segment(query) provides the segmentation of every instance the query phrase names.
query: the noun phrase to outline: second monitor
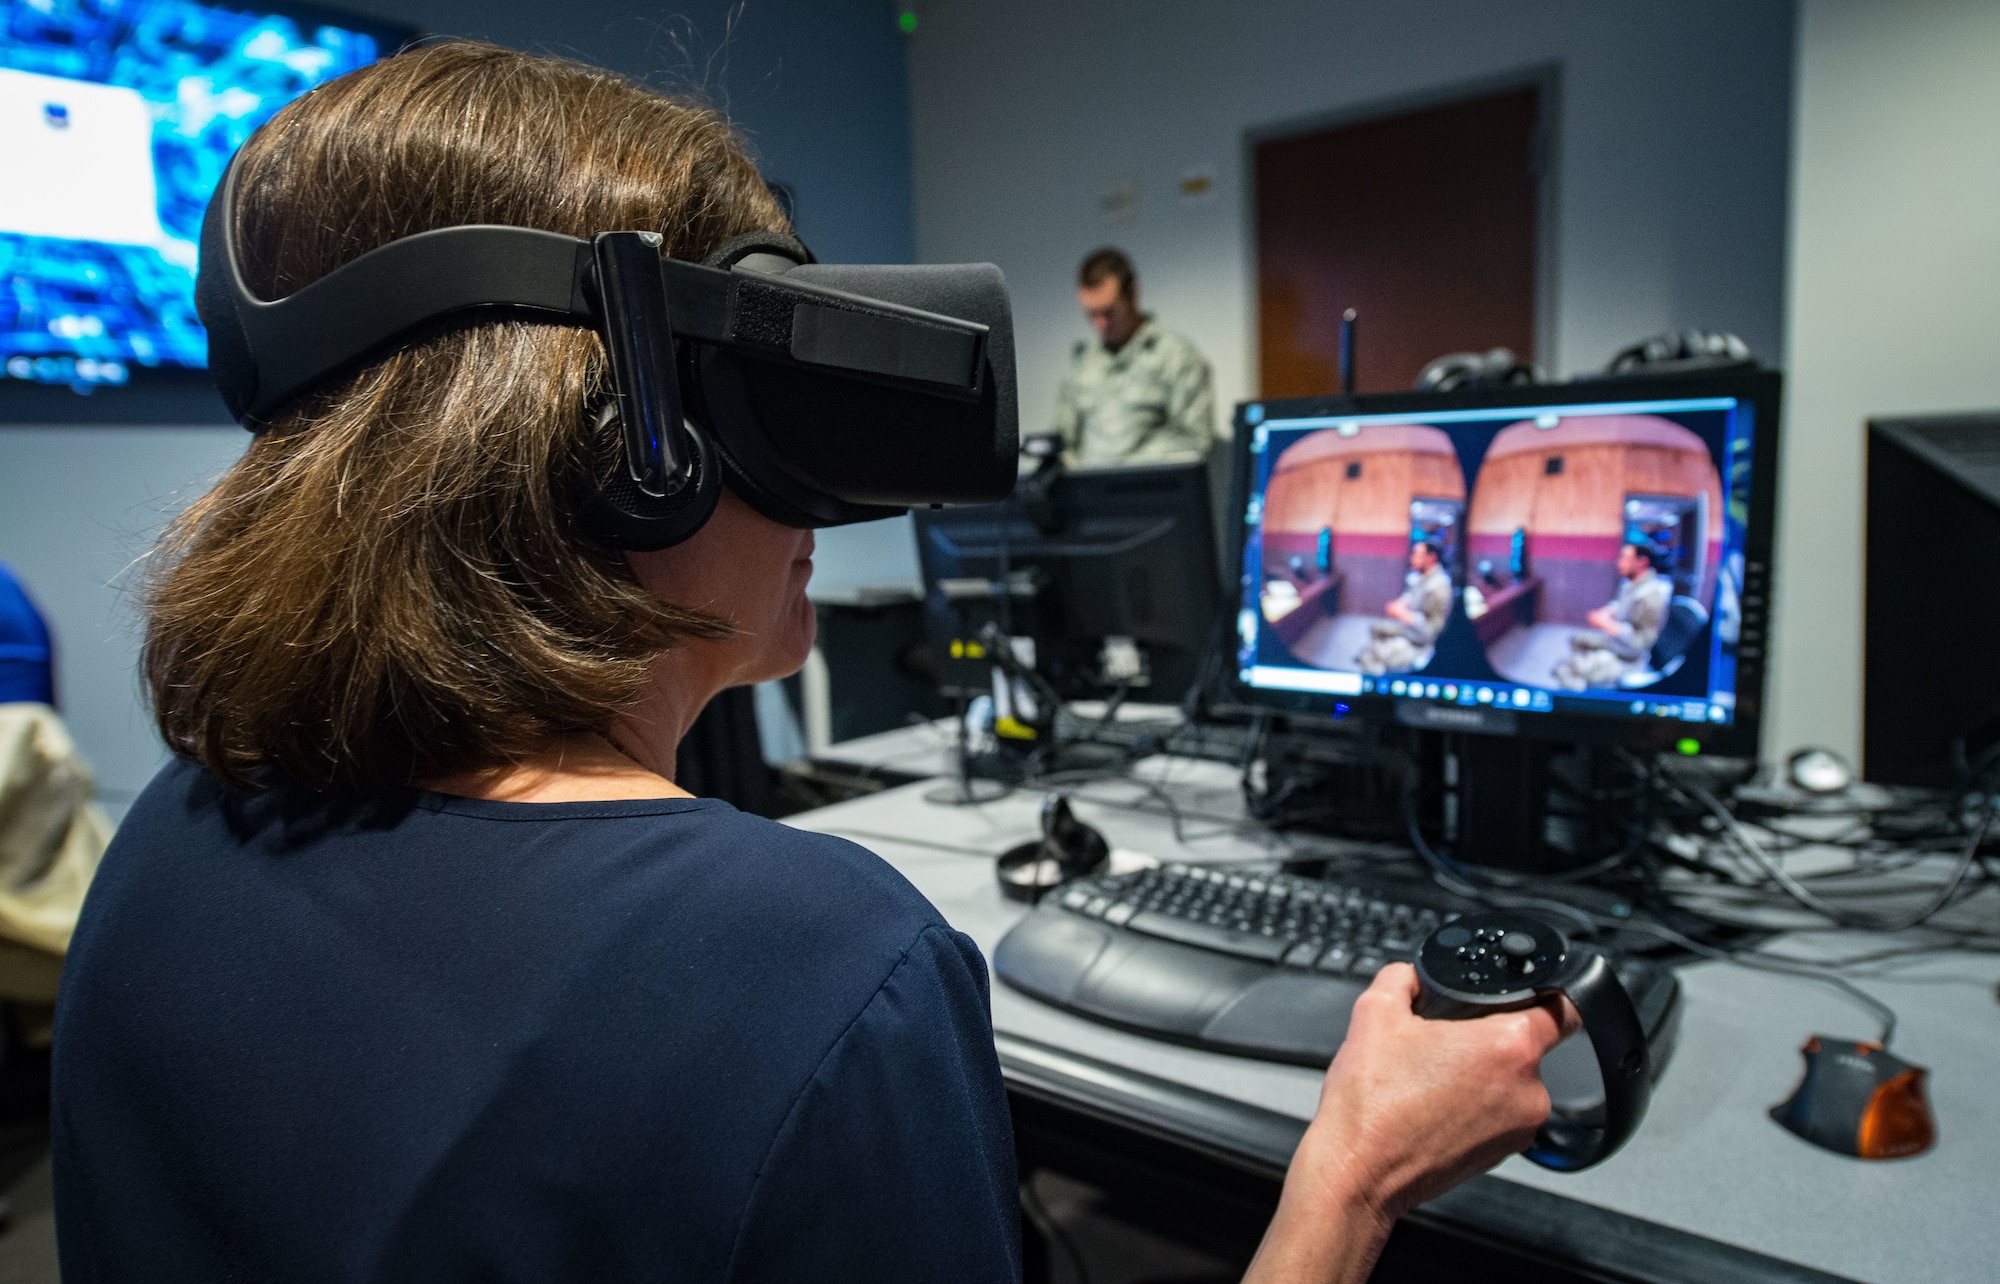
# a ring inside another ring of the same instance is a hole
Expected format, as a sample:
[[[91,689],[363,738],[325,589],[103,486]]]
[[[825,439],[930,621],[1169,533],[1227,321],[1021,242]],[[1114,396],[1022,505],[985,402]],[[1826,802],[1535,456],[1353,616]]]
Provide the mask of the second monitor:
[[[1048,468],[1023,480],[1015,495],[1003,503],[922,511],[914,513],[931,641],[940,655],[943,686],[972,695],[988,688],[991,670],[978,637],[985,623],[995,623],[1023,658],[1065,698],[1089,698],[1125,688],[1148,701],[1178,702],[1191,685],[1223,608],[1206,463],[1190,461],[1108,467]]]

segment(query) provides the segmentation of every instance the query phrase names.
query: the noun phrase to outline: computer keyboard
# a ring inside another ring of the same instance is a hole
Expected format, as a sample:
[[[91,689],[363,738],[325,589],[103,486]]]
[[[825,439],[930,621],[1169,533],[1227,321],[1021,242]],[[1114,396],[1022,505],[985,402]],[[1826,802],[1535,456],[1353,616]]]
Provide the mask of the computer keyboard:
[[[1386,962],[1409,959],[1427,934],[1457,914],[1454,910],[1390,899],[1364,888],[1280,874],[1247,873],[1226,868],[1177,864],[1111,879],[1072,885],[1059,892],[1060,908],[1150,936],[1267,963],[1280,963],[1341,976],[1372,977]]]
[[[1389,961],[1408,961],[1429,931],[1476,906],[1429,884],[1377,882],[1245,870],[1239,866],[1174,863],[1143,871],[1078,880],[1056,890],[1007,934],[994,953],[994,971],[1010,988],[1095,1020],[1183,1044],[1276,1061],[1324,1067],[1340,1046],[1354,999]],[[1680,990],[1670,970],[1638,956],[1614,956],[1614,965],[1648,1032],[1656,1075],[1667,1059],[1678,1024]],[[1584,1110],[1603,1093],[1588,1046],[1575,1039],[1544,1060],[1544,1077],[1559,1104]]]

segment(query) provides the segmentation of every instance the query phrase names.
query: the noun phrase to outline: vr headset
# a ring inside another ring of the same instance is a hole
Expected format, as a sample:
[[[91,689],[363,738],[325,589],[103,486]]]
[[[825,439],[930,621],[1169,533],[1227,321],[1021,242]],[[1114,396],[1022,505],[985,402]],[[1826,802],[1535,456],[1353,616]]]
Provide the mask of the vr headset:
[[[518,318],[596,330],[607,348],[616,396],[598,412],[602,428],[615,417],[623,460],[577,504],[586,531],[618,548],[660,549],[688,538],[710,517],[724,483],[765,517],[800,529],[872,520],[915,507],[999,501],[1015,484],[1018,429],[1010,306],[1003,278],[994,265],[821,266],[794,237],[758,232],[727,242],[702,265],[663,258],[658,233],[613,230],[587,240],[521,227],[478,225],[434,230],[383,244],[281,300],[261,301],[244,284],[235,238],[236,166],[232,163],[205,215],[196,306],[209,335],[209,365],[232,415],[255,433],[296,399],[401,347],[455,328]]]

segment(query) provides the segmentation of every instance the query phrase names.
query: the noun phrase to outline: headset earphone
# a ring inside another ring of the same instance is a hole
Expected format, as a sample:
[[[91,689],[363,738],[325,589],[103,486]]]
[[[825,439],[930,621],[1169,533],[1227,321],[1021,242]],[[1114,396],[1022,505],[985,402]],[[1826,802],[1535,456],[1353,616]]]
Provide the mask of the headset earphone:
[[[617,458],[609,471],[589,479],[577,515],[587,534],[614,547],[639,551],[665,549],[690,537],[710,519],[720,499],[725,466],[717,448],[703,427],[687,416],[678,387],[684,378],[658,380],[657,370],[679,364],[669,333],[643,321],[639,327],[603,334],[617,392],[596,411],[600,437],[616,422]],[[601,239],[596,248],[599,289],[622,293],[615,307],[629,317],[665,317],[665,300],[647,297],[656,289],[659,236],[641,233],[634,241]],[[781,271],[817,260],[798,238],[775,232],[752,232],[729,240],[703,259],[703,266],[728,271]]]

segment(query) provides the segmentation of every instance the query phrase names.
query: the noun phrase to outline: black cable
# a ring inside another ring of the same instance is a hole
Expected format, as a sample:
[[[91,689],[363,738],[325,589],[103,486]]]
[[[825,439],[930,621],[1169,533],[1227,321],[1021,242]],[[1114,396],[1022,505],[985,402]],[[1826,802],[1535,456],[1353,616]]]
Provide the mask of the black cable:
[[[1411,845],[1431,871],[1434,882],[1453,893],[1495,908],[1525,908],[1552,911],[1584,926],[1586,937],[1595,938],[1599,926],[1594,916],[1565,903],[1547,898],[1512,893],[1495,886],[1482,886],[1474,881],[1470,870],[1431,846],[1422,836],[1412,794],[1405,811]]]
[[[1830,903],[1790,874],[1748,832],[1744,825],[1711,793],[1697,784],[1681,785],[1715,817],[1742,853],[1761,869],[1776,886],[1803,907],[1838,925],[1876,932],[1892,933],[1918,926],[1954,902],[1990,826],[1993,811],[1991,801],[1982,797],[1979,820],[1965,844],[1948,880],[1919,911],[1892,918],[1858,914]]]
[[[1797,961],[1833,970],[1865,966],[1874,963],[1941,953],[1958,952],[2000,954],[2000,938],[1987,940],[1968,938],[1933,944],[1922,944],[1892,947],[1833,958]],[[1784,956],[1765,954],[1769,958],[1783,958]]]
[[[1212,834],[1199,834],[1190,839],[1185,829],[1188,814],[1163,785],[1130,773],[1128,769],[1092,768],[1045,773],[1028,779],[1023,783],[1030,788],[1059,789],[1101,782],[1112,782],[1132,785],[1157,802],[1168,817],[1176,844],[1188,847],[1192,842],[1239,833],[1245,824],[1222,817],[1207,816],[1220,827]],[[1142,805],[1124,801],[1071,795],[1098,805],[1136,811],[1145,811]]]
[[[1057,789],[1073,785],[1085,785],[1107,779],[1133,784],[1144,790],[1161,804],[1168,817],[1175,842],[1183,846],[1188,845],[1184,827],[1184,815],[1179,806],[1167,792],[1154,783],[1127,774],[1100,769],[1046,773],[1027,782],[1031,787]],[[1136,806],[1099,799],[1085,799],[1102,805],[1141,810]]]
[[[1716,877],[1742,895],[1778,895],[1828,923],[1862,930],[1892,932],[1917,927],[1998,882],[1992,856],[1980,851],[1991,824],[1992,801],[1983,794],[1973,795],[1981,815],[1971,824],[1950,806],[1920,797],[1900,807],[1868,811],[1867,833],[1853,828],[1836,837],[1844,841],[1828,844],[1776,827],[1767,820],[1746,820],[1697,783],[1661,779],[1660,790],[1714,830],[1724,840],[1714,850],[1703,844],[1669,845],[1673,861]],[[1772,854],[1810,845],[1836,845],[1855,854],[1853,863],[1842,868],[1797,874],[1783,868]],[[1838,902],[1909,895],[1921,891],[1932,892],[1923,907],[1897,916],[1861,913]],[[1929,879],[1884,882],[1947,850],[1958,854],[1943,885]],[[1933,834],[1879,834],[1884,822],[1914,822],[1934,826]],[[1760,841],[1751,828],[1783,834],[1782,843]],[[2000,755],[1981,760],[1981,772],[2000,765]],[[1720,862],[1712,852],[1728,855],[1735,864]]]
[[[1886,1048],[1894,1038],[1898,1016],[1894,1009],[1851,983],[1827,966],[1709,945],[1665,926],[1643,919],[1605,919],[1603,925],[1652,935],[1705,957],[1754,969],[1799,976],[1819,981],[1840,990],[1869,1010],[1881,1023],[1880,1044]]]
[[[1878,1019],[1882,1044],[1894,1039],[1896,1010],[1838,974],[1836,969],[1951,949],[2000,954],[2000,933],[1954,930],[1931,923],[1937,915],[2000,882],[2000,854],[1981,850],[1993,825],[1994,799],[1975,792],[1976,816],[1920,798],[1901,805],[1812,814],[1845,816],[1851,823],[1826,839],[1789,829],[1790,815],[1741,818],[1701,783],[1661,772],[1657,762],[1619,751],[1632,773],[1631,797],[1638,805],[1632,837],[1622,850],[1575,870],[1541,877],[1468,867],[1432,845],[1422,832],[1417,805],[1420,768],[1407,752],[1369,744],[1369,752],[1399,786],[1406,839],[1441,888],[1482,904],[1545,911],[1579,927],[1588,939],[1603,931],[1636,933],[1717,961],[1819,982],[1837,989]],[[1554,898],[1562,889],[1629,870],[1624,886],[1638,885],[1634,903],[1651,904],[1722,932],[1770,931],[1769,923],[1734,921],[1725,907],[1700,905],[1705,896],[1737,897],[1747,910],[1777,895],[1837,927],[1887,933],[1921,930],[1937,938],[1821,962],[1774,955],[1749,947],[1711,944],[1658,919],[1658,910],[1631,917],[1603,915]],[[1251,818],[1272,826],[1301,818],[1289,809],[1307,782],[1295,771],[1255,778],[1256,761],[1270,763],[1271,722],[1262,714],[1253,717],[1240,762],[1240,786]],[[1784,869],[1774,853],[1826,846],[1850,852],[1851,865],[1799,874]],[[1085,779],[1116,778],[1144,790],[1172,820],[1176,842],[1187,843],[1182,808],[1162,786],[1124,773],[1084,772]],[[1841,902],[1926,891],[1932,892],[1921,907],[1896,915],[1864,913]],[[1948,851],[1956,856],[1943,883],[1915,877],[1914,867]],[[1624,791],[1590,785],[1573,792],[1584,812]],[[1675,844],[1659,836],[1648,805],[1655,799],[1667,805],[1661,821],[1691,840]],[[1682,866],[1705,881],[1680,887],[1662,877],[1662,863]],[[1975,783],[2000,765],[1999,747],[1967,774]],[[1054,785],[1066,777],[1054,772],[1036,784]]]
[[[1431,868],[1469,885],[1481,885],[1495,889],[1526,889],[1586,881],[1617,869],[1629,863],[1646,843],[1643,814],[1635,825],[1633,835],[1621,849],[1579,868],[1542,875],[1516,874],[1503,871],[1477,869],[1463,864],[1429,845],[1421,834],[1416,808],[1416,790],[1420,768],[1408,754],[1399,757],[1405,773],[1403,806],[1406,825],[1412,845]]]
[[[1588,938],[1603,930],[1648,934],[1700,955],[1746,967],[1812,979],[1837,988],[1876,1016],[1881,1026],[1880,1042],[1886,1047],[1893,1038],[1898,1020],[1895,1010],[1823,965],[1757,954],[1753,951],[1713,946],[1643,916],[1611,917],[1543,897],[1515,894],[1499,884],[1478,882],[1496,877],[1492,871],[1474,872],[1433,847],[1421,832],[1413,787],[1405,795],[1405,815],[1410,845],[1431,870],[1435,882],[1449,891],[1498,908],[1542,909],[1586,926]],[[1513,887],[1531,887],[1538,881],[1523,876],[1512,883]],[[1983,823],[1971,846],[1973,850],[1984,833]]]
[[[1201,717],[1206,707],[1211,686],[1222,671],[1224,659],[1233,635],[1235,605],[1225,593],[1223,603],[1207,634],[1207,638],[1197,659],[1194,679],[1182,699],[1181,708],[1184,721],[1192,723]]]
[[[1125,702],[1129,694],[1131,684],[1127,681],[1120,681],[1111,696],[1106,700],[1103,713],[1083,738],[1087,740],[1092,740],[1111,726],[1115,721],[1119,710]]]
[[[1028,688],[1040,707],[1046,709],[1048,724],[1052,732],[1064,702],[1050,681],[1035,668],[1022,661],[1014,652],[1011,639],[998,624],[990,622],[980,630],[979,639],[1007,682],[1018,680]]]

